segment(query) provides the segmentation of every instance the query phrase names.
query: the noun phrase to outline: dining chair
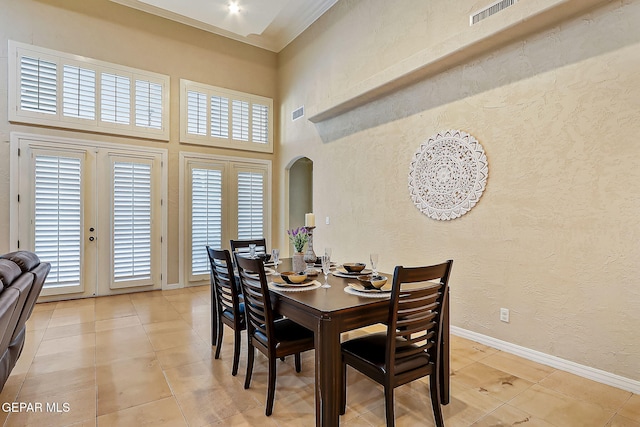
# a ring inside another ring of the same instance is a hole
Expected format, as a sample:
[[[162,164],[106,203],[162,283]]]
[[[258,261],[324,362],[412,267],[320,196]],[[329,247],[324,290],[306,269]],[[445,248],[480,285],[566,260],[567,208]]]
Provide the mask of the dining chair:
[[[305,351],[314,349],[314,335],[312,331],[286,318],[275,318],[263,264],[260,259],[252,259],[239,256],[236,252],[235,257],[245,301],[245,313],[247,321],[248,353],[246,374],[244,388],[248,389],[250,385],[253,367],[255,348],[267,356],[268,360],[268,380],[267,397],[265,413],[268,417],[272,413],[275,394],[276,370],[276,359],[295,354],[295,372],[301,372],[301,362],[300,353]]]
[[[266,238],[261,238],[259,239],[231,240],[230,241],[231,252],[234,253],[238,252],[243,253],[249,253],[249,248],[251,244],[256,244],[256,254],[266,254]]]
[[[227,250],[217,250],[207,246],[207,250],[209,258],[213,280],[212,285],[212,302],[216,307],[215,314],[212,310],[212,316],[216,316],[216,326],[217,330],[216,337],[216,346],[215,359],[219,358],[222,345],[224,324],[230,327],[234,332],[234,346],[232,375],[236,376],[238,368],[241,340],[241,331],[246,329],[246,319],[244,307],[239,291],[231,260],[230,252]]]
[[[439,372],[442,356],[442,327],[443,323],[442,310],[445,305],[448,294],[448,283],[453,261],[449,260],[444,263],[431,266],[406,268],[401,266],[395,268],[390,299],[387,331],[363,336],[342,343],[341,414],[346,412],[346,366],[351,366],[384,387],[387,427],[395,426],[394,411],[394,388],[429,375],[430,396],[436,426],[440,427],[444,425],[440,402],[441,386]]]

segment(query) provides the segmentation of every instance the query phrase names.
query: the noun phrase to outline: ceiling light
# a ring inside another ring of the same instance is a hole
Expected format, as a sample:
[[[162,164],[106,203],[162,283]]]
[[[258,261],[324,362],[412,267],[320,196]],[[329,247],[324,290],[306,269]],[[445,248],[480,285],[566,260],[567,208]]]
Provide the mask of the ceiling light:
[[[238,14],[240,11],[240,7],[238,3],[236,2],[230,2],[228,7],[230,14]]]

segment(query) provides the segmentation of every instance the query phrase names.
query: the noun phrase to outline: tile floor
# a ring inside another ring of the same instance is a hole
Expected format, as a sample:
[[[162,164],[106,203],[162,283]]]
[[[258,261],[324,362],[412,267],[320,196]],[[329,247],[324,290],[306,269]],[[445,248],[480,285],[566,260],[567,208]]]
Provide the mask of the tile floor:
[[[209,287],[199,287],[37,305],[28,324],[27,340],[21,357],[1,393],[0,423],[9,426],[314,426],[313,351],[304,355],[302,373],[296,374],[289,359],[279,364],[274,413],[270,418],[264,415],[266,359],[257,352],[251,389],[243,390],[245,362],[244,348],[238,376],[231,377],[232,334],[226,328],[221,359],[215,361],[210,343]],[[444,408],[446,426],[617,427],[640,427],[640,396],[525,360],[465,339],[452,336],[452,402]],[[340,418],[343,426],[385,426],[382,389],[350,369],[347,413]],[[428,397],[428,383],[417,381],[396,390],[396,426],[433,426]],[[42,411],[6,412],[11,402],[42,405]]]

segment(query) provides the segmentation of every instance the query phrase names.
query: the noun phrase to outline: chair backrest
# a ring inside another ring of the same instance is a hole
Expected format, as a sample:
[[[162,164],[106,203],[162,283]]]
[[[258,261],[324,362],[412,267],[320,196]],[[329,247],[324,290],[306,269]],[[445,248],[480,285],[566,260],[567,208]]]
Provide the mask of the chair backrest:
[[[238,288],[236,281],[230,254],[228,250],[217,250],[207,246],[207,250],[209,258],[213,280],[212,286],[215,286],[216,303],[218,307],[218,313],[223,313],[225,310],[230,311],[236,316],[239,312],[239,302]]]
[[[256,254],[266,253],[266,241],[265,237],[260,239],[242,240],[230,240],[230,245],[232,253],[249,253],[249,244],[256,244]]]
[[[266,337],[270,347],[275,341],[273,308],[271,304],[269,291],[263,263],[260,259],[253,259],[247,258],[235,253],[236,264],[238,268],[244,299],[248,337],[253,337],[256,332],[260,332]]]
[[[449,260],[444,263],[431,266],[406,268],[398,265],[395,269],[392,288],[387,338],[387,351],[386,358],[387,368],[393,377],[396,366],[413,366],[412,359],[425,359],[425,351],[438,370],[440,363],[440,351],[442,336],[442,312],[448,292],[448,282],[453,261]]]

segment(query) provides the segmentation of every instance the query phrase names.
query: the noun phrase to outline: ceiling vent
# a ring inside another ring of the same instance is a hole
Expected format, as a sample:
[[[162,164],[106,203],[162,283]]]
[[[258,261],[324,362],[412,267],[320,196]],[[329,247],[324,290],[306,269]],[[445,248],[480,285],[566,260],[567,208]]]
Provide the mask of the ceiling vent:
[[[298,119],[299,118],[304,116],[304,106],[302,106],[292,112],[292,121],[294,121]]]
[[[470,25],[473,25],[513,5],[519,1],[517,0],[502,0],[496,2],[477,12],[470,15]]]

